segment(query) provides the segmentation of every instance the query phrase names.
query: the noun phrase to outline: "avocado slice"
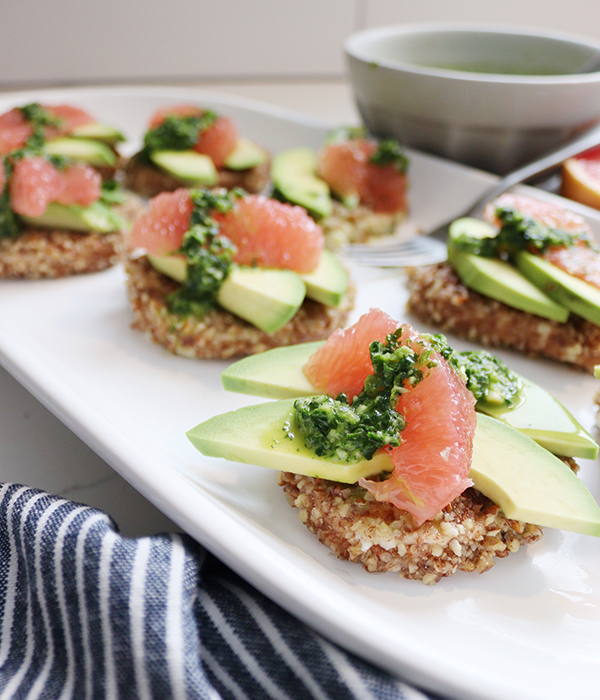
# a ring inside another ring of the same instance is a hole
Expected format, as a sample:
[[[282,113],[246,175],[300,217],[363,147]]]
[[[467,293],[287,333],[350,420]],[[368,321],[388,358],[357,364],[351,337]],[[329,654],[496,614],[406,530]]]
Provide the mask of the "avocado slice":
[[[338,307],[345,296],[348,284],[348,277],[344,268],[336,256],[330,250],[323,250],[317,267],[312,273],[300,273],[299,275],[305,283],[308,297],[330,307]]]
[[[321,261],[317,269],[312,273],[296,274],[305,284],[305,296],[328,306],[338,306],[344,297],[347,287],[347,276],[341,264],[333,254],[328,251],[323,251]],[[184,257],[171,255],[163,256],[149,256],[148,259],[154,267],[162,273],[181,283],[185,280],[187,264]]]
[[[297,274],[289,270],[278,270],[237,266],[232,268],[218,292],[217,301],[220,306],[257,327],[267,333],[275,332],[285,325],[297,312],[304,300],[306,288],[303,282]],[[160,272],[181,283],[185,281],[187,273],[187,263],[185,258],[176,255],[156,256],[147,255],[149,262]]]
[[[316,154],[312,150],[305,148],[296,148],[279,153],[273,160],[271,171],[272,181],[277,194],[286,201],[302,206],[315,218],[319,219],[332,215],[332,204],[330,190],[326,182],[316,176],[317,160]]]
[[[183,184],[191,186],[197,185],[212,186],[218,184],[218,172],[212,160],[209,156],[192,151],[159,150],[151,152],[149,156],[152,162],[160,168],[177,179]]]
[[[450,227],[448,245],[448,260],[464,284],[475,291],[520,310],[563,323],[568,319],[569,311],[565,306],[553,299],[511,264],[503,260],[485,257],[458,250],[454,241],[462,234],[480,238],[495,236],[497,231],[484,221],[470,218],[462,218],[453,222]]]
[[[253,268],[235,266],[230,272],[218,292],[217,301],[225,309],[254,325],[266,333],[274,333],[284,326],[298,311],[304,300],[306,289],[304,283],[297,274],[289,270]]]
[[[123,218],[103,202],[97,201],[86,207],[75,205],[64,205],[56,203],[50,203],[44,213],[38,217],[21,216],[20,219],[27,224],[34,227],[64,229],[85,232],[108,233],[125,229],[127,225]]]
[[[69,157],[96,167],[107,166],[113,166],[117,163],[118,157],[111,147],[101,141],[84,138],[80,138],[60,137],[46,142],[45,150],[52,155]]]
[[[98,140],[108,144],[112,146],[120,142],[126,141],[124,135],[114,127],[100,122],[95,122],[87,124],[81,125],[74,128],[68,134],[74,138],[82,138]]]
[[[599,452],[599,446],[568,410],[557,400],[538,385],[520,375],[523,385],[521,402],[513,408],[506,406],[499,406],[478,402],[476,410],[504,422],[528,436],[544,448],[557,455],[595,460]]]
[[[525,435],[506,424],[478,413],[474,443],[473,458],[469,476],[474,482],[475,487],[499,506],[507,517],[521,521],[600,537],[600,509],[588,489],[566,464]]]
[[[512,426],[555,454],[562,456],[596,459],[599,449],[598,445],[562,404],[542,388],[521,376],[523,384],[520,402],[513,407],[493,405],[479,402],[476,409]],[[325,341],[280,348],[244,358],[230,365],[222,374],[223,385],[226,390],[276,399],[282,399],[322,393],[310,384],[302,369],[311,356]]]
[[[600,289],[574,276],[569,274],[543,258],[527,252],[519,252],[516,257],[516,264],[518,268],[531,282],[537,286],[557,303],[594,324],[600,326]]]
[[[302,369],[312,354],[323,345],[324,341],[313,342],[278,348],[246,357],[230,365],[220,376],[225,390],[273,399],[295,398],[319,393],[308,380]]]
[[[288,420],[290,432],[294,433],[295,422],[293,408],[294,399],[245,407],[228,413],[218,415],[199,425],[186,433],[192,443],[202,454],[279,470],[284,470],[309,476],[326,478],[347,483],[355,483],[359,478],[371,476],[393,468],[388,453],[377,454],[373,459],[351,464],[330,462],[328,458],[316,456],[314,452],[306,447],[301,437],[287,438],[285,426]]]
[[[507,517],[539,525],[559,528],[585,534],[600,536],[600,509],[583,483],[566,464],[525,436],[507,425],[485,415],[478,414],[470,476],[476,488],[500,506]],[[368,477],[390,469],[391,462],[387,452],[380,452],[372,459],[353,464],[339,463],[315,455],[297,434],[293,410],[294,398],[250,406],[213,417],[187,432],[187,436],[195,447],[204,455],[347,483],[355,483],[361,477]],[[286,424],[295,438],[287,438]]]
[[[251,141],[241,136],[237,142],[236,146],[232,153],[227,158],[224,164],[226,168],[233,170],[244,170],[252,168],[264,163],[267,159],[267,155],[265,151]]]

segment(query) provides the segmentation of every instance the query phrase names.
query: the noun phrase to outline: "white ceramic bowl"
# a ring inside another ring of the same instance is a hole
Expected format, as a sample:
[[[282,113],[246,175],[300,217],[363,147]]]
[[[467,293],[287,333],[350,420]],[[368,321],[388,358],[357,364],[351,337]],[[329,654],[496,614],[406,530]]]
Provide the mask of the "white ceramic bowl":
[[[345,44],[349,73],[359,111],[368,129],[377,136],[393,136],[404,144],[498,173],[505,173],[549,150],[600,120],[600,44],[581,38],[539,30],[448,24],[420,24],[379,27],[350,35]]]

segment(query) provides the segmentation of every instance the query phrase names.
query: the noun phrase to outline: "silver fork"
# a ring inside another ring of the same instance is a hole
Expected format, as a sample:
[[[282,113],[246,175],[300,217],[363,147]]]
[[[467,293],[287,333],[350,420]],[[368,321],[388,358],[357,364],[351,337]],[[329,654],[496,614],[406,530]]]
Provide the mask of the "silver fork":
[[[446,259],[448,230],[450,225],[455,219],[469,216],[476,217],[481,214],[486,204],[516,185],[527,182],[546,174],[567,159],[600,144],[600,128],[593,128],[581,136],[544,156],[518,168],[505,176],[489,189],[466,210],[433,230],[414,237],[407,241],[399,241],[384,245],[353,244],[344,248],[341,252],[349,260],[358,264],[380,267],[401,267],[432,264]]]

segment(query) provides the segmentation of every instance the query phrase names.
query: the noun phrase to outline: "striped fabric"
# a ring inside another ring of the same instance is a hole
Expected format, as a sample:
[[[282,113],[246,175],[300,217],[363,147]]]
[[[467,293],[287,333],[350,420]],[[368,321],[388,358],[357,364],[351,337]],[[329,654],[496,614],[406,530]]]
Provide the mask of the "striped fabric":
[[[242,700],[424,700],[428,697],[330,644],[237,577],[186,535],[169,534],[137,539],[121,538],[109,516],[99,511],[21,485],[0,485],[0,700],[116,699],[205,700],[237,699]]]

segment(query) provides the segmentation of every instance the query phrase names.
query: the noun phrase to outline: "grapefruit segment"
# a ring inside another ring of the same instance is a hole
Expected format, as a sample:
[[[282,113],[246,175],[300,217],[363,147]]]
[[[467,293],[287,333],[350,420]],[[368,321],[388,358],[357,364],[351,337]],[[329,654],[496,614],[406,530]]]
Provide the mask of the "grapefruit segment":
[[[489,221],[498,225],[494,212],[497,207],[504,206],[510,206],[522,212],[547,226],[576,234],[591,235],[591,229],[583,217],[554,203],[540,200],[528,196],[506,193],[486,207],[484,215]],[[542,257],[566,272],[595,286],[600,288],[600,255],[591,247],[582,242],[572,246],[554,246],[541,253]]]
[[[102,179],[100,174],[89,165],[81,164],[75,164],[66,168],[61,174],[61,192],[55,201],[64,205],[71,205],[76,204],[86,207],[98,200],[101,194]]]
[[[224,215],[216,216],[220,223],[221,234],[230,239],[235,245],[237,249],[233,260],[241,265],[288,269],[303,273],[313,271],[318,265],[324,245],[324,238],[322,230],[306,212],[302,207],[291,205],[274,200],[262,195],[248,195],[237,201],[233,210]]]
[[[375,340],[384,341],[387,335],[397,329],[399,324],[384,312],[378,309],[372,309],[361,317],[355,324],[346,329],[338,329],[327,339],[326,343],[313,354],[302,370],[314,387],[334,397],[343,392],[351,402],[362,390],[366,377],[373,373],[369,349],[370,344]]]
[[[193,208],[193,204],[188,189],[181,188],[172,192],[167,192],[159,194],[150,201],[150,208],[137,217],[131,226],[130,237],[131,245],[135,248],[144,248],[149,255],[161,256],[180,248],[182,243],[184,234],[189,228],[189,223]]]
[[[16,149],[23,147],[33,132],[33,128],[24,118],[20,109],[14,108],[0,116],[0,154],[5,155]]]
[[[397,408],[406,419],[406,426],[401,435],[401,445],[390,449],[395,471],[390,478],[379,482],[362,479],[358,483],[372,493],[377,500],[389,502],[413,515],[417,525],[433,517],[473,483],[468,477],[472,458],[473,440],[476,426],[475,399],[462,378],[438,353],[434,352],[432,357],[437,364],[423,380],[399,398]],[[403,328],[402,341],[407,342],[418,354],[424,350],[418,334],[406,324]]]
[[[20,159],[15,163],[13,173],[9,183],[9,188],[11,207],[17,214],[34,217],[41,216],[46,210],[49,203],[57,200],[62,190],[60,172],[42,156]]]
[[[370,208],[375,212],[386,213],[394,213],[406,210],[406,175],[398,171],[394,165],[379,165],[369,162],[379,147],[376,141],[365,139],[350,139],[344,142],[334,142],[324,147],[319,154],[317,171],[319,176],[327,182],[333,192],[341,198],[358,197],[360,203]]]
[[[209,156],[217,168],[222,168],[227,158],[235,149],[238,139],[237,129],[232,120],[226,117],[217,116],[216,120],[206,129],[200,133],[194,148],[195,151]],[[152,116],[149,123],[149,128],[153,129],[160,125],[169,116],[175,116],[179,117],[194,116],[200,117],[207,111],[197,106],[186,104],[158,108]]]
[[[500,223],[495,215],[495,209],[502,207],[511,207],[522,212],[547,226],[573,233],[590,233],[590,227],[582,216],[570,211],[559,205],[549,201],[542,200],[526,195],[510,193],[505,193],[487,205],[484,211],[484,218],[498,227]]]

